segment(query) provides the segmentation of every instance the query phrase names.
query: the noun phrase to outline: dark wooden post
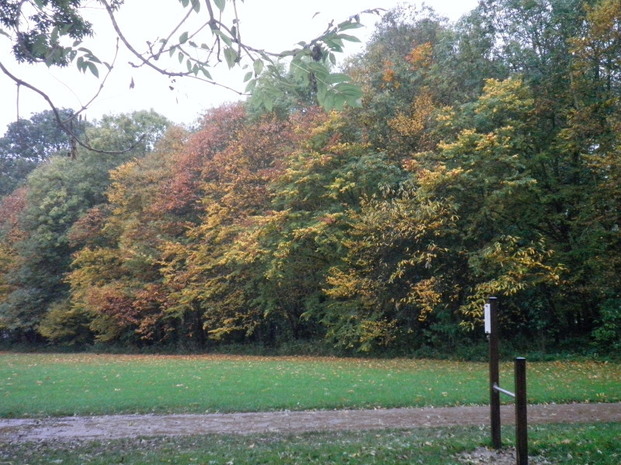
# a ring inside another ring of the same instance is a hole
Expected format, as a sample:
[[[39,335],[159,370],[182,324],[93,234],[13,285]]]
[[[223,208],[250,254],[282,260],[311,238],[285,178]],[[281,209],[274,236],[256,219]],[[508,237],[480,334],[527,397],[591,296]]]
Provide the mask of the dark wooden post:
[[[528,465],[528,447],[527,424],[527,400],[526,377],[526,359],[522,357],[515,358],[515,370],[516,422],[516,451],[517,465]]]
[[[499,349],[498,318],[497,314],[498,308],[498,302],[496,297],[489,297],[488,301],[489,309],[489,361],[490,403],[491,435],[493,448],[500,449],[502,445],[501,440],[500,400],[500,394],[495,388],[499,383]]]

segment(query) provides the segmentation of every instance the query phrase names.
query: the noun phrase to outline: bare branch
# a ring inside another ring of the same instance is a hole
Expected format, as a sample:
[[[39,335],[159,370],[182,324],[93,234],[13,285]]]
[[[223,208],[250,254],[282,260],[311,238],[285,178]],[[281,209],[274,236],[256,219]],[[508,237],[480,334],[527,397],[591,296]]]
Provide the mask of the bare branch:
[[[90,151],[97,153],[109,155],[118,155],[126,153],[134,149],[144,139],[145,135],[144,135],[129,148],[121,151],[107,151],[94,148],[84,142],[76,135],[71,126],[71,121],[76,117],[77,113],[67,120],[63,120],[59,112],[57,107],[52,100],[46,93],[29,83],[15,76],[0,61],[0,70],[17,84],[33,91],[38,94],[47,102],[54,114],[56,121],[63,131],[70,137],[72,145],[72,152],[70,155],[75,159],[75,154],[74,152],[78,145]],[[86,108],[82,108],[81,112]]]
[[[166,46],[172,37],[187,20],[191,15],[193,10],[189,10],[188,12],[177,26],[172,30],[167,38],[162,42],[162,46],[161,46],[159,51],[156,55],[152,55],[153,58],[157,60],[161,55],[164,51],[165,46]]]
[[[111,65],[107,66],[108,70],[104,77],[101,81],[97,91],[89,101],[84,105],[82,105],[82,108],[74,114],[73,119],[79,115],[90,107],[90,106],[97,98],[102,92],[107,80],[111,73],[118,57],[119,47],[119,41],[117,37],[114,57]]]

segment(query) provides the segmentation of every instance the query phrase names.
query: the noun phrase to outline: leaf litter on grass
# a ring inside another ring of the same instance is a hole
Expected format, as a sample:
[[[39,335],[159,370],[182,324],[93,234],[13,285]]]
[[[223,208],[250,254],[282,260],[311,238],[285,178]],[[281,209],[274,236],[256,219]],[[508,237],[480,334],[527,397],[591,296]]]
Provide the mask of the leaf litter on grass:
[[[456,455],[457,460],[464,465],[516,465],[516,451],[512,448],[505,448],[498,450],[491,449],[486,447],[480,447],[472,451],[463,452]],[[551,462],[542,457],[533,457],[529,456],[528,464],[533,465],[551,465]]]

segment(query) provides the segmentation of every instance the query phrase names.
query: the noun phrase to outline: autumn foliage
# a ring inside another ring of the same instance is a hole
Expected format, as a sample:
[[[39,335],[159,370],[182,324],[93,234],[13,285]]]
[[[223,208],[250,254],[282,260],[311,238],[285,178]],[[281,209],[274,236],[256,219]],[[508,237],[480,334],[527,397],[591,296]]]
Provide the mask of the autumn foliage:
[[[539,349],[577,347],[608,352],[621,346],[620,222],[621,84],[618,31],[621,13],[615,0],[592,2],[548,0],[528,4],[507,0],[487,0],[459,23],[451,26],[428,11],[398,9],[387,14],[363,54],[349,62],[348,71],[365,91],[361,107],[329,113],[306,102],[295,102],[288,111],[258,115],[251,103],[230,105],[208,111],[197,130],[158,127],[158,142],[146,151],[106,165],[86,153],[74,164],[55,158],[2,200],[0,263],[0,330],[10,338],[43,338],[56,342],[205,347],[230,343],[279,344],[304,341],[329,344],[347,351],[453,350],[481,339],[482,303],[492,294],[502,299],[502,323],[517,343],[534,340]],[[104,144],[107,137],[102,126],[91,128]]]

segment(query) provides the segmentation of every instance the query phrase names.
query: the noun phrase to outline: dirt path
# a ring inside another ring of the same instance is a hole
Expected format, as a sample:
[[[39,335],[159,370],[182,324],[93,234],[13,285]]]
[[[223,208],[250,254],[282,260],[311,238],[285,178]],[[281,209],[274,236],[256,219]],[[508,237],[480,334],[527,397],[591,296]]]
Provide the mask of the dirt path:
[[[0,419],[0,442],[21,442],[47,440],[96,440],[129,438],[133,437],[193,435],[218,433],[229,434],[278,433],[343,430],[359,430],[464,425],[489,425],[489,407],[468,407],[379,409],[375,410],[295,411],[193,415],[116,415],[92,417],[75,417],[32,419]],[[621,422],[621,403],[607,404],[531,405],[528,410],[529,423]],[[502,424],[513,424],[513,405],[502,406]]]

